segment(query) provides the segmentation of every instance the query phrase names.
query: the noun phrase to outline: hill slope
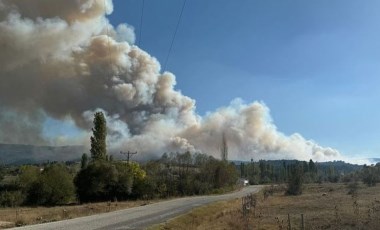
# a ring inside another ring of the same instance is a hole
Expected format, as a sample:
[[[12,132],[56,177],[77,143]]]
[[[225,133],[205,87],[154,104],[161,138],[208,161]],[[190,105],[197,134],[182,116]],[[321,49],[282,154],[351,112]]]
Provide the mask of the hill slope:
[[[38,146],[28,145],[6,144],[0,144],[0,162],[4,164],[14,164],[35,163],[39,163],[49,161],[66,161],[75,160],[79,159],[81,155],[85,150],[85,146]]]

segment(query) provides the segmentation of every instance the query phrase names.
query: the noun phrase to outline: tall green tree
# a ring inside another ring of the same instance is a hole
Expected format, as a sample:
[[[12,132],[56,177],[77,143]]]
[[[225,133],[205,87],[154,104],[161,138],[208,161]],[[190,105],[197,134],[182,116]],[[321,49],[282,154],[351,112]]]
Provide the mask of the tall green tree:
[[[101,112],[96,112],[94,116],[94,121],[93,119],[94,126],[93,130],[92,128],[93,135],[91,138],[91,151],[90,149],[92,159],[95,160],[106,160],[107,158],[106,145],[106,137],[107,133],[106,120],[103,113]]]
[[[317,172],[317,169],[315,164],[311,158],[309,161],[308,168],[309,166],[309,171],[315,173]]]
[[[302,163],[298,162],[294,163],[296,164],[290,165],[290,170],[289,174],[287,190],[286,193],[289,195],[298,195],[302,194],[303,178],[303,170]]]

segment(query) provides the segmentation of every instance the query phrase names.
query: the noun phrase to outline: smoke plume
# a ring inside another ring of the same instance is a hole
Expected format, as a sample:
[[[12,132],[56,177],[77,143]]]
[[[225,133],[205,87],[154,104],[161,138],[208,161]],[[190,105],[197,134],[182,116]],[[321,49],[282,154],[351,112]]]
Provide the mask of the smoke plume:
[[[225,133],[229,147],[229,159],[269,159],[288,158],[324,160],[337,158],[340,154],[334,149],[321,147],[313,141],[304,139],[299,133],[287,136],[278,131],[271,118],[268,107],[262,102],[245,103],[238,99],[234,100],[230,105],[219,109],[202,117],[196,114],[194,100],[173,89],[176,83],[175,76],[169,72],[162,73],[158,61],[134,44],[135,37],[133,29],[130,25],[122,24],[114,28],[105,17],[113,12],[112,0],[54,0],[53,4],[51,0],[0,0],[0,129],[0,143],[49,143],[49,139],[42,137],[41,132],[44,119],[48,117],[60,120],[71,119],[87,136],[92,125],[93,113],[101,109],[106,115],[109,128],[109,150],[116,152],[123,150],[139,151],[141,157],[157,156],[166,151],[201,151],[218,157],[223,133]]]

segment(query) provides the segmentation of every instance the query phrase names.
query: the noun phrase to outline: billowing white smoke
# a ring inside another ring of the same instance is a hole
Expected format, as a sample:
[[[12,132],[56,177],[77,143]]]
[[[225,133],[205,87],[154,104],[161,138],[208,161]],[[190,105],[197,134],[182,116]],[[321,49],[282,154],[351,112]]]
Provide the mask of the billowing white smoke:
[[[195,101],[175,90],[175,76],[169,72],[161,73],[158,61],[133,44],[135,39],[133,28],[125,23],[114,29],[105,16],[106,11],[109,15],[113,9],[112,0],[107,0],[104,8],[104,0],[0,0],[0,113],[0,142],[23,142],[38,143],[49,142],[41,137],[42,123],[41,114],[57,119],[72,119],[76,126],[88,133],[92,124],[93,112],[100,109],[104,111],[107,116],[109,128],[109,145],[111,151],[124,150],[138,151],[145,157],[161,154],[165,151],[200,151],[218,156],[224,132],[228,141],[230,158],[241,159],[297,158],[306,160],[312,158],[318,160],[333,159],[339,156],[338,151],[330,148],[324,148],[298,134],[286,136],[278,132],[270,117],[269,110],[264,103],[256,102],[249,104],[236,100],[229,105],[203,117],[198,116],[195,111]],[[19,122],[8,122],[12,116]]]

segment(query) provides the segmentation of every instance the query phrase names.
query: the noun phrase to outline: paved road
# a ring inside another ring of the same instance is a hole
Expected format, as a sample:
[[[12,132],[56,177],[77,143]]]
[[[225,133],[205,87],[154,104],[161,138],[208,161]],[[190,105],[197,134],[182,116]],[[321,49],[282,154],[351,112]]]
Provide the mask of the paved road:
[[[232,199],[244,196],[246,194],[258,192],[263,186],[248,186],[237,192],[221,195],[203,196],[180,198],[156,203],[149,205],[132,208],[101,214],[67,220],[17,228],[14,229],[43,230],[62,229],[73,230],[91,230],[95,229],[99,230],[114,229],[143,229],[154,224],[161,223],[171,218],[188,212],[195,207],[201,206],[212,202]]]

